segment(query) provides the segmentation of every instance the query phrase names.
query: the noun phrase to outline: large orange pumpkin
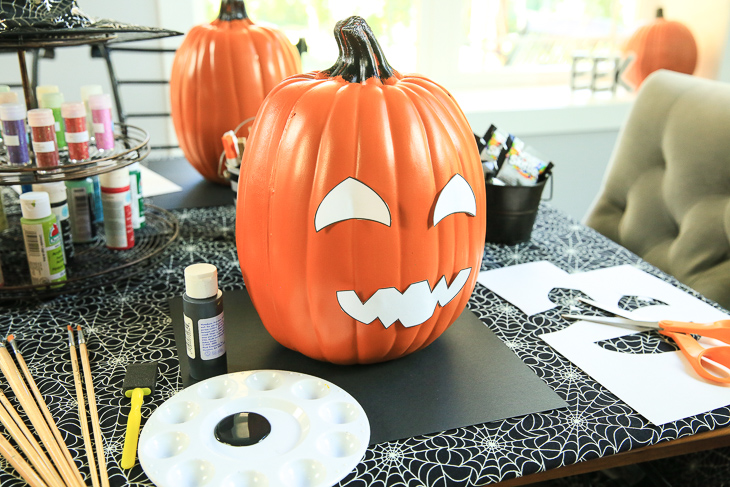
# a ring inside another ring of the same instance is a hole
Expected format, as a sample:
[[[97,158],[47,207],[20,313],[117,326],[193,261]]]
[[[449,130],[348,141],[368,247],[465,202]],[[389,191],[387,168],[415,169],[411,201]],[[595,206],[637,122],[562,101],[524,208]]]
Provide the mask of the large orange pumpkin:
[[[328,70],[298,75],[286,79],[269,94],[256,117],[243,159],[238,192],[236,231],[237,249],[246,287],[267,330],[280,344],[318,360],[341,364],[370,363],[394,359],[427,347],[448,328],[463,310],[474,288],[483,253],[486,221],[485,185],[478,150],[468,123],[457,103],[445,89],[421,75],[402,75],[390,67],[366,22],[357,16],[338,23],[334,32],[340,48],[339,60]]]
[[[170,79],[171,113],[178,141],[186,158],[205,179],[223,184],[228,184],[219,171],[219,159],[223,149],[221,138],[226,131],[234,129],[245,120],[254,117],[263,100],[270,90],[285,77],[301,72],[301,61],[296,49],[282,32],[272,28],[255,25],[248,17],[243,0],[222,0],[219,17],[209,24],[195,26],[188,33],[175,55]],[[250,122],[240,129],[239,134],[247,134]]]
[[[690,74],[694,72],[697,62],[697,46],[691,31],[683,24],[679,22],[666,20],[663,15],[663,11],[660,7],[657,11],[656,17],[653,21],[637,29],[630,38],[624,49],[626,55],[634,55],[634,60],[623,75],[624,80],[637,89],[646,77],[653,72],[660,69],[666,69],[683,73]]]

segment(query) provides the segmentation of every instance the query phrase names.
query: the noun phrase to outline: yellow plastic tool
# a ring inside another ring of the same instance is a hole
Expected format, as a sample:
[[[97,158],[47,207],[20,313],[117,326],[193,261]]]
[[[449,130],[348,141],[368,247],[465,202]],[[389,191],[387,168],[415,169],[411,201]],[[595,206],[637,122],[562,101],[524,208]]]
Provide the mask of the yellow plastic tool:
[[[131,407],[127,421],[127,425],[121,461],[121,467],[125,469],[130,469],[136,464],[136,455],[139,433],[141,422],[141,408],[144,401],[144,397],[154,393],[156,379],[158,366],[157,362],[151,362],[149,363],[137,363],[129,364],[123,385],[123,392],[125,396],[131,398]]]

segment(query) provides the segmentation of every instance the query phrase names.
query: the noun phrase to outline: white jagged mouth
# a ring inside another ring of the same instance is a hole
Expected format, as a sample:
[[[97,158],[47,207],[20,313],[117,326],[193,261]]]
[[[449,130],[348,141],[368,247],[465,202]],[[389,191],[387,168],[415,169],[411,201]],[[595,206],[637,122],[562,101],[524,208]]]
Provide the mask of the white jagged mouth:
[[[368,324],[379,318],[386,329],[396,321],[400,321],[404,327],[412,327],[423,323],[433,316],[437,303],[444,307],[459,293],[466,283],[471,272],[471,268],[465,268],[460,271],[449,286],[444,275],[432,290],[427,280],[410,284],[406,290],[402,293],[395,288],[382,288],[378,290],[364,303],[360,300],[355,291],[351,290],[337,292],[337,298],[342,310],[357,321]]]

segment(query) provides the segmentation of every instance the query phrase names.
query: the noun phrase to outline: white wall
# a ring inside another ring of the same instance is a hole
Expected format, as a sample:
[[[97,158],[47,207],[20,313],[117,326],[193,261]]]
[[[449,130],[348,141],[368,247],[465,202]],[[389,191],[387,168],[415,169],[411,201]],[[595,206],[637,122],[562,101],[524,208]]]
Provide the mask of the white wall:
[[[631,106],[631,97],[573,93],[563,87],[559,94],[536,91],[519,93],[507,93],[494,90],[478,93],[455,93],[475,132],[482,134],[491,123],[522,138],[555,163],[555,187],[553,205],[579,220],[583,218],[598,189],[620,127]],[[730,2],[711,0],[642,0],[639,14],[649,20],[657,7],[663,6],[667,19],[681,21],[690,27],[696,37],[700,51],[697,75],[730,81]],[[160,26],[185,33],[200,17],[201,3],[194,0],[79,0],[79,5],[87,14],[140,25]],[[111,92],[106,66],[102,59],[90,59],[90,47],[56,48],[56,60],[41,60],[40,84],[58,84],[68,100],[78,99],[79,87],[84,84],[101,84],[107,92]],[[157,79],[169,77],[172,55],[144,55],[116,53],[113,58],[119,79]],[[121,94],[127,112],[169,111],[168,89],[152,85],[143,87],[123,86]],[[149,131],[152,145],[174,142],[174,131],[168,121],[147,118],[129,120]],[[0,57],[0,84],[19,80],[16,54],[5,54]],[[137,42],[129,45],[177,47],[184,37],[180,36],[156,41]],[[170,155],[163,152],[155,155],[161,157]]]

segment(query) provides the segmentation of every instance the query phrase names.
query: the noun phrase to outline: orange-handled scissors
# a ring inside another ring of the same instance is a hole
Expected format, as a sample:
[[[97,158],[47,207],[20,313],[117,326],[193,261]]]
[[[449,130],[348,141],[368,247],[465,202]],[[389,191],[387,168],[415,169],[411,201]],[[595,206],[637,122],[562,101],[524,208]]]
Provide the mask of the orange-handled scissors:
[[[705,379],[721,383],[730,383],[730,345],[705,348],[691,335],[698,335],[719,340],[725,343],[730,344],[730,320],[721,320],[710,323],[699,323],[664,320],[656,322],[634,320],[591,300],[579,298],[579,300],[607,312],[611,313],[616,316],[611,317],[574,314],[563,314],[564,318],[575,319],[632,328],[646,328],[658,330],[658,332],[673,339],[696,372]],[[712,371],[705,360],[711,361],[725,369],[726,375],[721,377]]]

